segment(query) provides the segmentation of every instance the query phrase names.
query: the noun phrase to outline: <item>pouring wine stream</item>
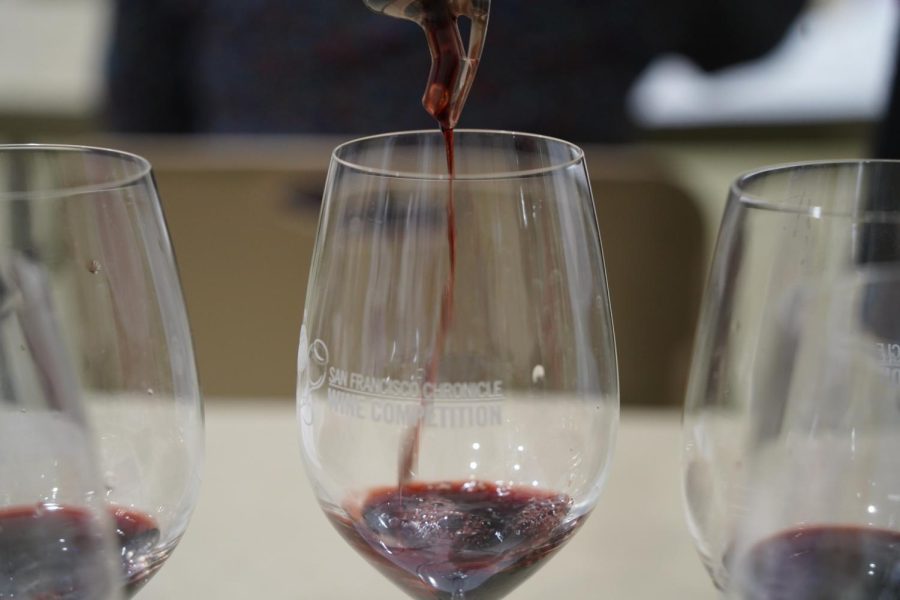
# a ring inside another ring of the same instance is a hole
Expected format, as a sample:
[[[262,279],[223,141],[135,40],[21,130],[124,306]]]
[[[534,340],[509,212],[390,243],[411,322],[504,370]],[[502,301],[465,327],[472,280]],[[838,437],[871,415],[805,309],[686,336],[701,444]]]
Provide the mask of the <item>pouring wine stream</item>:
[[[448,171],[447,236],[449,259],[449,270],[442,292],[439,327],[433,352],[426,368],[426,383],[436,384],[438,370],[447,334],[452,321],[456,266],[456,228],[453,184],[455,176],[454,143],[454,131],[473,84],[484,45],[490,9],[490,0],[363,0],[371,10],[397,18],[410,20],[420,25],[425,32],[432,60],[432,64],[422,102],[426,111],[438,121],[444,136]],[[405,435],[400,448],[398,463],[398,482],[401,490],[414,479],[418,466],[419,447],[428,399],[424,394],[420,397],[421,408],[417,422]],[[463,42],[458,21],[460,17],[471,19],[471,25],[467,51]]]

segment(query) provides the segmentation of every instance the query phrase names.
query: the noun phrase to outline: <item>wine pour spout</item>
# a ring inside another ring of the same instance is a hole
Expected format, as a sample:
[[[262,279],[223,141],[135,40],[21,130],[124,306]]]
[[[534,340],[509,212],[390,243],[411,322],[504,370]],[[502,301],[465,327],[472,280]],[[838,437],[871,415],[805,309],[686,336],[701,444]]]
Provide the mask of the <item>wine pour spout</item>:
[[[426,33],[432,60],[432,65],[422,103],[426,110],[439,121],[444,129],[455,128],[472,87],[484,47],[490,10],[490,0],[362,0],[372,11],[393,17],[412,21],[420,25]],[[464,45],[458,24],[460,17],[469,19],[471,24],[467,49]]]

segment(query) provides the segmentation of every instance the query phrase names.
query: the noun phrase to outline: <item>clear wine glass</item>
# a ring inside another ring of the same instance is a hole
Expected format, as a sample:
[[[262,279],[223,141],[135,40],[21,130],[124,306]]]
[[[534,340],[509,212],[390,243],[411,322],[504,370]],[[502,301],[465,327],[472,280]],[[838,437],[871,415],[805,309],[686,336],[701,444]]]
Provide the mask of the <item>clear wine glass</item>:
[[[36,598],[113,600],[121,598],[122,574],[117,561],[118,552],[111,515],[106,511],[97,463],[74,368],[59,331],[57,315],[50,294],[45,271],[26,256],[7,253],[0,261],[0,454],[0,598]]]
[[[749,599],[789,598],[799,600],[877,600],[900,597],[900,345],[900,271],[896,267],[864,266],[834,281],[799,284],[784,297],[783,311],[763,326],[760,336],[757,380],[753,392],[755,407],[740,485],[745,491],[735,525],[735,538],[726,560],[733,596]]]
[[[338,147],[333,154],[311,272],[299,350],[298,417],[306,467],[324,511],[339,533],[369,562],[415,598],[491,599],[503,597],[572,536],[596,504],[612,454],[618,417],[618,392],[614,341],[599,233],[582,151],[567,142],[519,133],[462,130],[456,133],[456,177],[451,180],[446,171],[444,137],[436,131],[391,134],[363,139]]]
[[[700,318],[684,416],[684,489],[689,527],[704,563],[718,588],[728,588],[730,577],[729,561],[734,556],[740,521],[746,514],[755,483],[747,475],[753,469],[763,427],[776,436],[787,435],[783,416],[793,402],[785,369],[772,368],[772,361],[784,361],[796,351],[797,340],[788,335],[770,337],[764,332],[798,322],[792,315],[808,305],[805,297],[811,289],[826,297],[837,283],[860,269],[896,264],[900,258],[900,162],[847,161],[832,163],[810,163],[771,168],[742,176],[732,187],[720,230]]]
[[[23,256],[46,274],[48,294],[57,308],[60,336],[75,367],[71,386],[84,400],[95,437],[103,485],[103,498],[116,522],[127,595],[132,595],[161,565],[176,546],[185,529],[198,493],[202,458],[202,413],[189,328],[172,251],[149,164],[140,157],[110,150],[80,147],[24,145],[0,147],[0,260],[9,262]]]

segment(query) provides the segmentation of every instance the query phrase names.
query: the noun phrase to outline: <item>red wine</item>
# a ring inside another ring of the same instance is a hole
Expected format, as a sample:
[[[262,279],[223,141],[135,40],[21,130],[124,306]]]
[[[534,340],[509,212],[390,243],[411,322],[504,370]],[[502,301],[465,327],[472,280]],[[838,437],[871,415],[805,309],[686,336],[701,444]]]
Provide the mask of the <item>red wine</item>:
[[[444,137],[448,172],[447,231],[449,270],[441,295],[440,322],[432,353],[425,370],[425,383],[437,383],[437,373],[452,319],[456,269],[456,230],[454,192],[453,188],[455,175],[454,130],[474,81],[483,47],[488,18],[488,2],[475,2],[461,3],[454,0],[414,0],[403,2],[380,1],[374,2],[367,0],[367,4],[375,11],[415,21],[424,29],[428,43],[432,64],[422,103],[426,110],[439,124]],[[405,435],[400,448],[398,464],[398,486],[406,485],[414,479],[417,468],[420,441],[428,400],[424,395],[420,399],[422,409],[417,424]],[[469,18],[472,24],[468,51],[463,43],[458,21],[461,15]]]
[[[748,600],[884,600],[900,598],[900,532],[848,526],[821,526],[790,530],[763,541],[752,548],[745,560],[741,574],[742,597]]]
[[[95,600],[97,592],[97,581],[101,580],[105,566],[105,539],[96,535],[91,514],[83,508],[47,505],[35,505],[0,509],[0,598],[37,598],[49,600]],[[121,557],[126,593],[130,595],[136,592],[158,568],[162,561],[145,561],[159,538],[159,530],[153,519],[138,512],[112,506],[110,510],[115,520],[116,534],[121,550]]]
[[[346,514],[326,511],[335,528],[371,563],[413,597],[425,600],[464,598],[468,600],[487,600],[503,597],[530,575],[571,537],[583,521],[583,517],[569,518],[572,502],[568,496],[526,487],[501,488],[489,482],[418,483],[372,491],[361,504],[344,506]]]
[[[456,271],[456,230],[455,207],[453,185],[455,172],[453,139],[454,135],[453,129],[443,129],[445,142],[449,175],[448,186],[448,196],[446,213],[447,219],[447,235],[449,266],[447,278],[444,284],[441,297],[440,320],[432,354],[425,370],[425,383],[437,383],[437,374],[447,335],[452,321]],[[425,417],[428,399],[423,395],[420,399],[421,407],[419,419],[402,442],[398,468],[398,485],[403,486],[409,484],[414,478],[417,467],[420,439]]]
[[[137,511],[111,506],[110,510],[114,518],[116,534],[121,551],[121,562],[126,581],[125,591],[130,596],[137,592],[158,570],[169,554],[155,551],[160,535],[159,527],[152,517]]]
[[[465,60],[465,51],[458,28],[456,15],[452,12],[448,0],[421,0],[424,15],[422,23],[427,35],[432,56],[432,68],[423,102],[426,109],[439,123],[444,137],[447,166],[449,176],[447,204],[447,235],[449,262],[449,271],[441,294],[440,320],[433,352],[426,368],[425,383],[437,383],[437,374],[446,338],[452,321],[456,266],[456,240],[455,203],[453,186],[455,174],[454,129],[465,99],[459,100],[459,107],[454,102],[454,89]],[[398,472],[399,486],[407,485],[413,480],[417,466],[421,436],[428,399],[423,396],[420,400],[422,407],[419,420],[406,437],[401,447]]]

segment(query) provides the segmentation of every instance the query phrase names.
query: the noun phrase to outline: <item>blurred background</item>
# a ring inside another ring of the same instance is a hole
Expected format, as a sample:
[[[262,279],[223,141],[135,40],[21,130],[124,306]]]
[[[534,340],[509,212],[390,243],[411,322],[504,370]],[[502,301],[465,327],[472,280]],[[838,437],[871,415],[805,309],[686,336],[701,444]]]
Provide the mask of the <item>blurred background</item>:
[[[0,0],[0,142],[59,142],[111,146],[140,153],[153,161],[177,255],[194,333],[202,387],[208,397],[290,397],[294,392],[296,347],[318,210],[330,152],[336,143],[359,135],[434,126],[418,104],[429,66],[424,38],[414,25],[369,14],[358,0],[319,3],[267,0]],[[730,181],[742,172],[777,162],[896,154],[892,91],[899,6],[894,0],[729,0],[555,1],[548,13],[544,3],[494,0],[484,60],[460,126],[526,130],[570,139],[586,147],[608,267],[620,357],[623,404],[680,405],[700,292]]]

